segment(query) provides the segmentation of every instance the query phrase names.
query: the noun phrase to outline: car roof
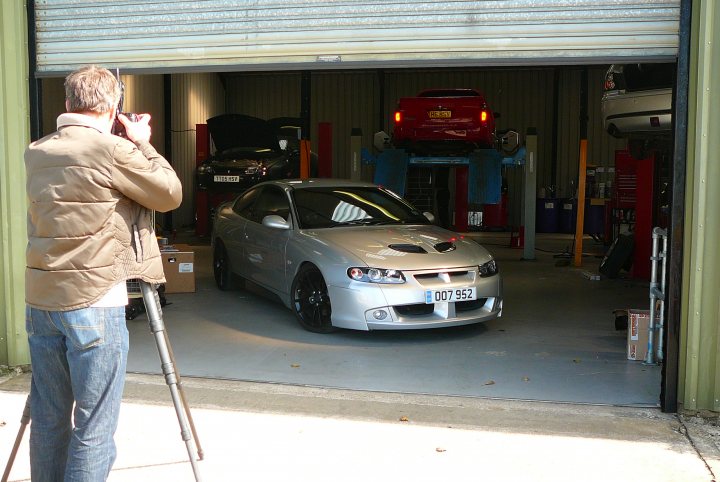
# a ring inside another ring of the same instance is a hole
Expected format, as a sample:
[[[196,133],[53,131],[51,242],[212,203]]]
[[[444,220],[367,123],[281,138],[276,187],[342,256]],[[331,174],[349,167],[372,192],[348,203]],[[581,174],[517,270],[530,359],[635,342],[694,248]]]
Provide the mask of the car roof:
[[[287,179],[267,181],[258,185],[264,185],[273,184],[284,188],[303,189],[317,187],[356,187],[378,187],[377,185],[369,182],[355,181],[344,179],[320,178],[313,178],[309,179]]]

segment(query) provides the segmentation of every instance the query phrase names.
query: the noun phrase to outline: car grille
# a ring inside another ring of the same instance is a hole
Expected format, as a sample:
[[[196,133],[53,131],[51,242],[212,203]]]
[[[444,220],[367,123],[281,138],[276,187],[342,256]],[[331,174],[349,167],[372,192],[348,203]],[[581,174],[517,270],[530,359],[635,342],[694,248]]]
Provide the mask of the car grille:
[[[425,304],[423,303],[421,304],[403,305],[394,307],[397,313],[402,316],[420,316],[425,315],[432,314],[434,310],[434,304]]]
[[[462,282],[463,280],[467,282],[474,282],[476,271],[462,270],[458,270],[456,271],[441,271],[429,272],[411,273],[412,275],[419,284],[425,287],[435,287],[446,284],[445,276],[449,277],[449,281],[454,282]]]
[[[476,300],[457,302],[456,301],[455,306],[456,312],[462,312],[471,311],[479,309],[483,307],[487,301],[487,298],[480,298]]]

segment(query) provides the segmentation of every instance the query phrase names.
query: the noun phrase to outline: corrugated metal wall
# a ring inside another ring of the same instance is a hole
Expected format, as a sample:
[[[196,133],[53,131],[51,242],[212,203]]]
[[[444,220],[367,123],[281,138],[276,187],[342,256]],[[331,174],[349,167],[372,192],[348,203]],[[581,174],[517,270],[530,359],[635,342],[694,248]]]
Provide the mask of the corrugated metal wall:
[[[322,72],[312,75],[312,91],[311,124],[312,146],[317,151],[317,122],[328,122],[332,124],[333,134],[333,176],[339,178],[351,178],[351,169],[350,139],[352,129],[359,127],[362,131],[362,145],[372,151],[373,134],[381,129],[377,128],[379,87],[375,72],[362,71],[354,72]],[[372,180],[372,167],[363,165],[362,172],[363,180]]]
[[[126,93],[123,108],[123,112],[148,113],[151,115],[151,123],[152,131],[151,142],[158,152],[165,156],[165,105],[163,81],[163,75],[149,75],[141,76],[121,75],[121,79],[125,86]]]
[[[38,71],[45,75],[72,70],[83,64],[96,63],[133,71],[155,72],[213,70],[268,70],[470,66],[475,65],[586,64],[622,59],[673,58],[677,52],[679,0],[468,0],[412,2],[388,0],[347,1],[343,0],[282,2],[274,0],[234,0],[154,1],[141,4],[119,0],[35,0]]]
[[[205,123],[208,118],[225,112],[225,91],[218,74],[175,74],[171,76],[171,100],[172,118],[170,122],[172,139],[172,153],[168,155],[164,153],[166,124],[164,106],[164,92],[163,75],[147,75],[139,76],[125,75],[121,76],[126,88],[124,111],[150,113],[152,117],[153,134],[151,141],[155,148],[171,162],[183,184],[184,192],[182,206],[173,212],[173,224],[176,229],[193,224],[195,220],[195,204],[194,187],[196,159],[196,124]],[[57,116],[64,111],[64,94],[62,78],[43,79],[43,134],[49,134],[55,130]]]
[[[42,136],[48,135],[56,130],[56,119],[60,114],[65,112],[64,100],[65,96],[64,91],[64,78],[53,78],[51,79],[43,79],[41,83],[42,85],[42,96],[41,100],[42,104]]]
[[[579,141],[580,67],[557,67],[560,84],[557,103],[554,98],[554,68],[519,69],[457,69],[369,71],[315,72],[311,74],[311,135],[313,149],[317,150],[317,126],[319,122],[330,122],[333,127],[333,176],[341,178],[349,177],[350,130],[359,127],[363,134],[363,145],[372,151],[373,133],[383,130],[389,134],[392,130],[391,117],[398,99],[403,96],[413,96],[422,89],[436,87],[474,87],[484,92],[493,109],[501,113],[498,129],[514,128],[524,136],[528,127],[536,127],[539,133],[538,188],[554,186],[559,197],[571,197],[576,187]],[[228,112],[243,113],[263,118],[300,115],[300,73],[230,74],[226,83]],[[611,137],[603,130],[600,115],[601,89],[607,65],[588,68],[589,131],[588,135],[589,163],[606,168],[614,164],[614,151],[624,147],[625,142]],[[553,115],[558,117],[556,179],[552,179]],[[364,166],[363,174],[366,180],[372,180],[372,169]],[[611,178],[611,174],[599,174],[600,183]]]
[[[151,124],[153,128],[151,142],[158,151],[164,155],[165,145],[165,134],[164,130],[165,118],[163,87],[163,77],[159,75],[151,75],[139,76],[121,75],[121,79],[125,85],[126,94],[123,108],[124,112],[139,112],[152,114]],[[56,131],[56,120],[58,115],[65,112],[64,101],[64,78],[50,78],[42,80],[42,131],[44,136]]]
[[[692,50],[690,62],[690,87],[688,121],[688,142],[685,222],[683,289],[682,309],[683,320],[680,341],[679,391],[678,398],[680,407],[687,410],[710,410],[720,413],[720,295],[720,251],[717,246],[720,235],[720,191],[718,181],[720,177],[720,86],[720,8],[715,0],[693,1],[692,30]]]
[[[498,129],[515,128],[523,137],[530,126],[538,129],[538,189],[543,188],[559,197],[571,197],[575,192],[579,154],[579,114],[581,67],[557,67],[520,69],[441,69],[372,71],[325,71],[311,73],[311,146],[317,152],[317,127],[319,122],[330,122],[333,127],[333,177],[350,178],[350,131],[359,127],[363,134],[363,146],[372,151],[373,134],[380,130],[392,132],[391,116],[400,97],[414,95],[422,89],[436,87],[472,87],[484,92],[492,108],[502,114],[497,123]],[[173,152],[169,157],[185,187],[185,200],[173,219],[176,227],[194,223],[195,124],[206,122],[207,118],[226,112],[241,113],[266,118],[300,115],[301,74],[297,72],[280,73],[214,74],[172,74],[172,120]],[[600,113],[601,88],[606,66],[588,67],[589,126],[588,131],[588,163],[605,168],[598,175],[599,183],[613,179],[607,168],[614,165],[614,150],[625,147],[625,142],[611,137],[603,131]],[[164,121],[162,75],[133,76],[122,75],[126,86],[125,110],[149,112],[153,115],[153,143],[161,153],[164,149]],[[54,130],[56,117],[62,110],[62,79],[45,79],[43,83],[44,97],[44,121],[46,134]],[[555,163],[556,179],[552,179],[553,118],[556,114],[558,124],[556,133],[557,153]],[[519,191],[521,177],[507,167],[511,191]],[[519,223],[519,199],[511,204],[513,225]],[[372,180],[372,166],[363,166],[363,179]],[[556,100],[553,85],[555,76],[560,80]]]
[[[195,222],[195,194],[194,190],[195,180],[196,154],[196,124],[205,123],[207,119],[226,111],[224,90],[218,74],[176,74],[171,76],[171,92],[172,116],[170,127],[172,138],[172,153],[169,157],[183,185],[183,200],[180,208],[173,212],[173,224],[176,228],[190,225]]]
[[[279,72],[271,74],[247,74],[243,75],[231,74],[224,75],[227,94],[227,104],[228,112],[245,114],[268,119],[276,117],[300,117],[301,81],[301,74],[296,72]]]
[[[28,84],[27,27],[26,14],[23,2],[18,0],[0,2],[0,365],[28,365],[30,361],[25,324],[25,295],[24,286],[25,252],[27,244],[26,223],[27,196],[25,190],[25,170],[23,160],[23,152],[30,139],[29,127]]]

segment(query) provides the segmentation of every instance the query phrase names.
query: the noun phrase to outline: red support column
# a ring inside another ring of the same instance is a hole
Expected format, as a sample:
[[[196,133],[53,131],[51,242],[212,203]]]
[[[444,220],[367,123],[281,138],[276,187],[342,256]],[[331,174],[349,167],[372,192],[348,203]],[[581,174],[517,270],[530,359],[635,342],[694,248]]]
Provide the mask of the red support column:
[[[320,122],[318,125],[318,169],[317,176],[321,178],[332,178],[332,124],[328,122]]]
[[[655,159],[652,152],[646,159],[637,160],[637,181],[634,234],[633,264],[632,273],[633,278],[650,279],[652,246],[654,184],[655,175],[654,171]]]

